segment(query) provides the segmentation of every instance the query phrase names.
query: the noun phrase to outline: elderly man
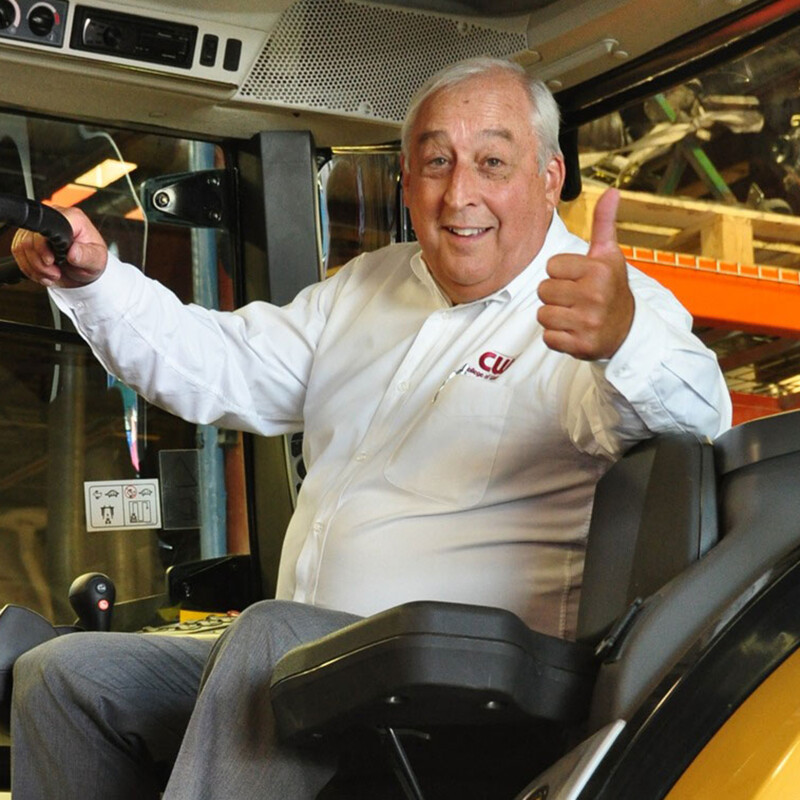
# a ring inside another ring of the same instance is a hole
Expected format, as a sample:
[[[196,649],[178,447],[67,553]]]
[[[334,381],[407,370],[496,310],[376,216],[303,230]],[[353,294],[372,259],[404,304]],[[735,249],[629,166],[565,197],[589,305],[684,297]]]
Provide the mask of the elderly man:
[[[565,637],[574,633],[585,539],[596,480],[630,444],[659,432],[685,429],[714,437],[730,424],[730,400],[713,354],[691,335],[691,318],[665,289],[625,264],[614,235],[617,194],[610,191],[598,205],[589,246],[567,233],[555,211],[564,177],[555,102],[545,87],[508,62],[480,60],[459,64],[432,78],[413,101],[403,132],[403,188],[419,244],[403,244],[360,256],[326,282],[307,288],[285,309],[256,303],[229,315],[182,306],[172,294],[113,257],[85,215],[67,210],[76,235],[66,267],[58,268],[42,239],[20,231],[13,249],[23,273],[48,287],[106,367],[151,400],[189,419],[271,435],[304,427],[307,474],[283,549],[277,599],[247,609],[209,657],[208,645],[181,638],[116,634],[65,636],[23,655],[16,668],[13,726],[13,798],[156,798],[159,763],[176,760],[164,799],[314,798],[334,769],[323,753],[295,751],[276,742],[267,688],[272,666],[286,650],[373,612],[413,599],[443,599],[510,608],[536,629]]]

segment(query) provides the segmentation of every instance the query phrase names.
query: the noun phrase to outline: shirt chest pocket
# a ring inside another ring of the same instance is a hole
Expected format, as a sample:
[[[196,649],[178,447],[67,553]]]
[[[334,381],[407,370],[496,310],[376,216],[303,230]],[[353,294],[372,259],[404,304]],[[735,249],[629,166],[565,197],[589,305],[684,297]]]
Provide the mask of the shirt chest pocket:
[[[458,376],[443,386],[436,398],[406,433],[388,460],[384,473],[387,480],[400,489],[443,503],[463,508],[477,505],[485,495],[498,450],[513,392],[511,387],[466,376]]]

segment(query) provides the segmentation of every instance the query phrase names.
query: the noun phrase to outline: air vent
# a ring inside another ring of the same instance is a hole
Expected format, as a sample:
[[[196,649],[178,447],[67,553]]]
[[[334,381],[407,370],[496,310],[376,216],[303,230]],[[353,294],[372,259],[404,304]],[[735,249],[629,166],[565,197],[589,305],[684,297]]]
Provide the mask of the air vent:
[[[501,27],[398,9],[363,5],[345,0],[300,0],[285,11],[238,93],[238,99],[307,109],[390,122],[401,122],[409,100],[416,88],[429,76],[447,64],[466,58],[486,55],[505,57],[526,50],[525,20],[519,21],[519,31],[507,22]]]

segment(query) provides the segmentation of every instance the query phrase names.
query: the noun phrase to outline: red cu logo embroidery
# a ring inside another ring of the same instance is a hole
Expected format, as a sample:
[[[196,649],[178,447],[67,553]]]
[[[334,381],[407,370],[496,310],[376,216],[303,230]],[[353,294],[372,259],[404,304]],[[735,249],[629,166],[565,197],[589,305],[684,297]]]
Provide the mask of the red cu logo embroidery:
[[[495,375],[501,375],[513,363],[515,359],[507,356],[489,351],[482,354],[478,360],[478,364],[482,369]]]

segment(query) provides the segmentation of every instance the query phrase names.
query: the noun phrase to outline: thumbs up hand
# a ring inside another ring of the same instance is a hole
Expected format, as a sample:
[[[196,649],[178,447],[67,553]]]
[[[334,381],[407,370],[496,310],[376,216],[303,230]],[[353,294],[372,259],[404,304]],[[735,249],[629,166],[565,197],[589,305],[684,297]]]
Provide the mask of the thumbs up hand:
[[[590,247],[587,255],[559,254],[548,260],[547,271],[548,277],[539,284],[538,293],[543,304],[536,317],[544,329],[544,342],[552,349],[586,361],[612,357],[626,338],[632,323],[634,312],[634,299],[629,287],[625,260],[616,240],[615,228],[619,194],[616,189],[609,189],[602,196],[595,207]]]

